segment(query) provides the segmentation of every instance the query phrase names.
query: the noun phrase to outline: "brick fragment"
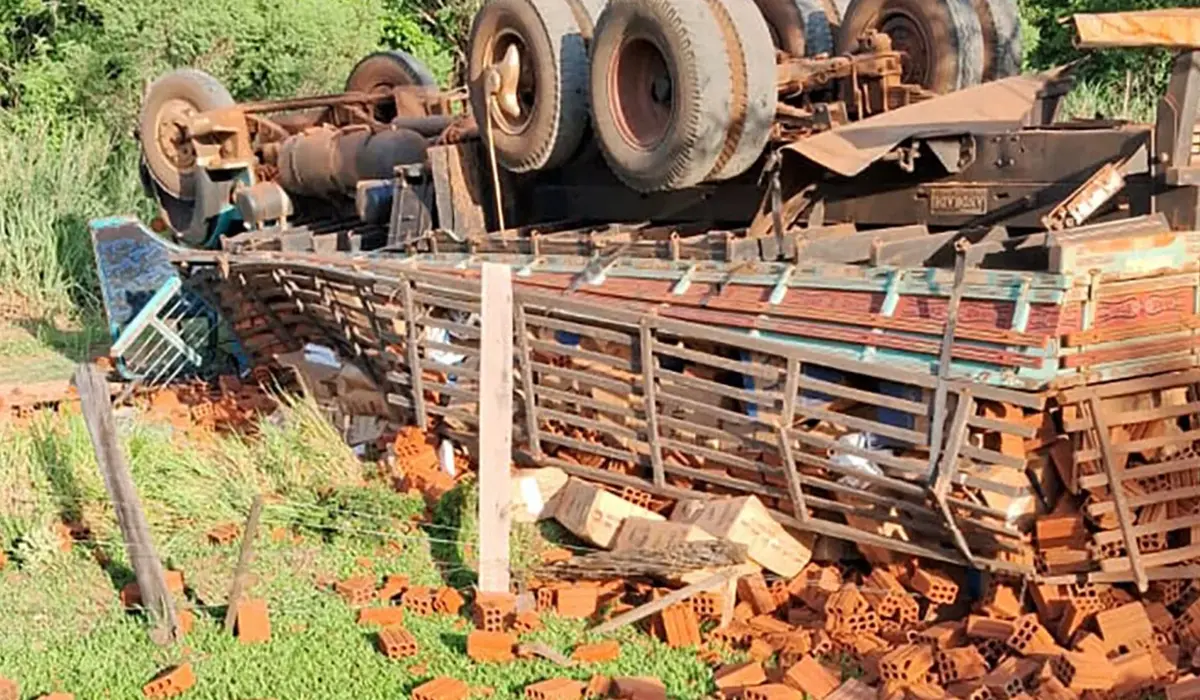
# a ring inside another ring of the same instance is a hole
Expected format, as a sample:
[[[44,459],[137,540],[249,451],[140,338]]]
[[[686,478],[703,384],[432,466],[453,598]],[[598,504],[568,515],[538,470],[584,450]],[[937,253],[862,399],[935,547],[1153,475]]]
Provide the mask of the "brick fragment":
[[[864,683],[856,679],[849,679],[844,682],[831,694],[825,700],[875,700],[876,694],[874,690]]]
[[[1095,619],[1102,638],[1112,651],[1123,649],[1127,651],[1150,646],[1154,638],[1154,628],[1144,606],[1139,601],[1097,613]]]
[[[749,604],[755,615],[769,614],[775,611],[779,605],[760,572],[740,578],[737,583],[737,593],[739,601]]]
[[[746,700],[804,700],[804,696],[801,692],[783,684],[766,684],[746,689],[742,697]]]
[[[770,643],[761,638],[753,638],[747,651],[747,655],[751,661],[768,662],[775,654],[775,650]]]
[[[946,649],[939,649],[935,655],[935,663],[942,681],[947,684],[951,683],[981,679],[987,674],[989,669],[987,661],[976,646],[967,646],[958,648]]]
[[[361,625],[373,625],[384,626],[397,625],[403,623],[404,619],[404,612],[402,608],[398,607],[368,607],[359,609],[357,623]]]
[[[582,645],[575,648],[571,655],[572,660],[582,663],[602,663],[616,660],[620,655],[621,648],[618,642],[610,640],[604,642]]]
[[[1056,641],[1053,636],[1039,621],[1035,614],[1029,614],[1017,618],[1013,625],[1013,632],[1006,642],[1012,649],[1023,655],[1030,655],[1049,652],[1056,648]]]
[[[434,598],[432,607],[435,612],[446,614],[457,615],[460,611],[465,602],[463,596],[455,589],[448,587],[443,587],[438,590]]]
[[[799,661],[788,668],[783,677],[783,683],[795,690],[806,694],[816,700],[823,700],[834,692],[839,686],[839,678],[811,656],[804,655]]]
[[[248,599],[238,603],[235,625],[235,633],[242,644],[249,644],[266,642],[270,640],[271,630],[268,607],[266,601],[262,599]]]
[[[574,557],[573,553],[566,549],[562,548],[554,548],[543,551],[540,555],[540,559],[543,564],[550,565],[567,561]]]
[[[474,622],[477,627],[486,631],[497,632],[503,631],[507,627],[516,607],[516,596],[506,593],[478,593],[474,601],[473,614]],[[540,604],[537,609],[543,610]]]
[[[19,686],[16,682],[6,678],[0,677],[0,700],[20,700],[20,693]]]
[[[185,692],[195,684],[195,676],[190,663],[184,663],[177,666],[171,667],[162,671],[143,687],[143,693],[146,697],[151,699],[175,697]]]
[[[393,625],[380,630],[377,639],[378,646],[381,652],[390,659],[406,658],[416,655],[419,649],[416,639],[404,628],[398,625]]]
[[[609,697],[612,690],[613,682],[611,677],[600,675],[595,675],[590,678],[584,692],[584,697],[593,700]]]
[[[923,630],[916,632],[907,640],[911,643],[927,642],[939,649],[945,649],[959,646],[964,643],[966,637],[964,623],[957,621],[948,621],[935,624]]]
[[[413,689],[411,696],[412,700],[463,700],[468,696],[469,688],[463,681],[447,677],[439,677]]]
[[[795,599],[799,600],[813,610],[823,610],[826,598],[841,588],[842,580],[839,571],[834,567],[809,563],[789,584],[789,592]]]
[[[685,603],[669,606],[660,613],[659,620],[664,641],[673,648],[699,647],[702,642],[700,632],[699,623],[694,611],[690,605]]]
[[[1151,654],[1148,650],[1139,650],[1123,654],[1112,659],[1111,663],[1115,674],[1115,678],[1111,692],[1118,697],[1128,697],[1149,689],[1155,685],[1157,676]]]
[[[653,677],[618,677],[611,680],[611,697],[626,700],[667,700],[666,689],[661,680]]]
[[[976,639],[991,639],[1006,642],[1013,634],[1016,625],[1013,621],[1001,620],[974,615],[970,615],[966,620],[965,633],[968,637]]]
[[[791,626],[781,620],[770,615],[759,615],[747,621],[748,626],[756,633],[761,635],[780,634],[785,634],[791,631]]]
[[[514,634],[503,632],[492,632],[477,630],[470,633],[467,638],[467,654],[473,660],[479,662],[505,662],[512,661],[514,657],[513,648],[517,641]]]
[[[177,620],[180,634],[186,635],[190,634],[194,627],[195,623],[196,617],[193,611],[189,609],[182,609],[177,612]]]
[[[337,582],[334,587],[336,593],[342,597],[348,604],[357,606],[369,604],[375,597],[375,586],[374,578],[369,576],[356,576]]]
[[[1028,659],[1009,657],[999,664],[993,670],[983,677],[982,682],[991,692],[994,697],[1009,700],[1014,700],[1027,692],[1027,682],[1034,674],[1040,666],[1038,662]]]
[[[75,700],[74,694],[62,692],[55,692],[39,696],[38,700]],[[5,697],[0,693],[0,699]]]
[[[924,569],[920,569],[912,576],[911,583],[912,588],[934,604],[945,605],[952,605],[958,597],[959,587],[954,581],[940,573]]]
[[[1072,691],[1079,692],[1086,690],[1106,691],[1112,688],[1116,679],[1115,671],[1109,661],[1101,655],[1074,652],[1066,652],[1051,661],[1051,668],[1054,674],[1063,685]]]
[[[1022,606],[1016,590],[1013,585],[993,580],[989,585],[981,601],[980,610],[990,617],[1005,620],[1013,620],[1021,614]]]
[[[596,613],[598,602],[598,592],[596,586],[582,585],[558,589],[555,594],[555,607],[560,616],[573,619],[587,619]]]
[[[410,581],[408,575],[388,575],[385,579],[383,585],[376,594],[379,600],[386,603],[403,594],[410,587]]]
[[[544,681],[530,685],[525,688],[525,697],[529,700],[578,700],[584,696],[585,684],[578,681],[559,678]]]
[[[720,617],[722,613],[724,605],[724,594],[717,592],[704,592],[694,596],[688,601],[691,605],[698,618],[705,620],[710,619],[716,619]]]
[[[542,620],[536,611],[529,610],[518,614],[513,618],[512,629],[516,634],[521,635],[530,633],[541,629],[543,626]],[[503,631],[501,630],[490,630],[493,631]]]
[[[748,687],[763,684],[766,680],[766,675],[761,662],[751,662],[742,664],[725,666],[717,670],[713,677],[717,687],[723,690]]]
[[[239,526],[235,523],[226,523],[217,526],[209,530],[206,534],[206,538],[210,544],[219,546],[229,544],[236,540],[240,532]]]

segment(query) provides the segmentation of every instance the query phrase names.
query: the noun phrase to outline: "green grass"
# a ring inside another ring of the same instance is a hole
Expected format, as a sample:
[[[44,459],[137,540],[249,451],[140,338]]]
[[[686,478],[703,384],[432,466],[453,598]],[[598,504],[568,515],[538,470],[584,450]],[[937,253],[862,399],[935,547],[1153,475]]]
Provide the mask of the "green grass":
[[[476,665],[464,655],[468,621],[457,616],[410,617],[405,623],[421,645],[417,658],[391,662],[374,649],[374,631],[355,624],[355,612],[332,593],[315,587],[317,577],[403,573],[419,584],[439,585],[448,580],[464,586],[472,581],[472,486],[462,487],[435,511],[439,519],[431,525],[410,523],[427,509],[423,502],[363,479],[367,473],[308,402],[287,402],[283,422],[265,421],[256,437],[192,437],[140,417],[119,415],[125,445],[160,556],[168,566],[184,571],[189,589],[186,603],[198,612],[197,628],[177,646],[157,647],[150,641],[144,619],[120,609],[116,591],[132,577],[82,421],[77,415],[44,413],[27,426],[0,428],[0,543],[13,561],[0,572],[0,609],[9,614],[4,634],[0,634],[0,675],[20,682],[24,696],[62,689],[82,698],[139,697],[141,686],[161,668],[184,660],[192,662],[199,682],[188,698],[397,698],[438,674],[458,677],[476,689],[491,688],[496,698],[519,698],[525,685],[558,675],[585,680],[595,673],[659,676],[675,698],[700,698],[711,691],[711,671],[688,650],[672,650],[631,627],[620,631],[624,652],[616,662],[564,670],[545,660]],[[256,579],[250,594],[268,600],[272,616],[272,641],[263,645],[245,646],[220,631],[223,604],[237,555],[237,545],[209,547],[202,536],[213,524],[243,520],[254,493],[280,494],[268,499],[252,571]],[[547,627],[531,637],[566,653],[588,637],[584,623],[547,617]],[[95,539],[62,553],[50,527],[62,519],[86,521]],[[527,564],[543,544],[534,528],[520,528],[514,536],[516,558]],[[279,526],[297,534],[299,541],[276,541],[270,533]]]

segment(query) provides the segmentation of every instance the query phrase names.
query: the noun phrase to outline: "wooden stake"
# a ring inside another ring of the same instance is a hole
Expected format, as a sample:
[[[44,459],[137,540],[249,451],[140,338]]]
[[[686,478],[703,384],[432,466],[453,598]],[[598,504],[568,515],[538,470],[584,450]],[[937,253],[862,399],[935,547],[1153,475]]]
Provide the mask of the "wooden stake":
[[[485,592],[508,593],[510,584],[509,555],[512,432],[513,428],[513,297],[510,268],[506,265],[483,263],[481,294],[482,303],[479,408],[479,590]]]
[[[110,399],[109,387],[101,373],[91,364],[79,364],[73,379],[80,395],[81,409],[107,490],[112,501],[129,559],[134,571],[142,603],[156,626],[150,638],[161,645],[177,639],[181,636],[172,596],[167,588],[163,566],[157,554],[132,476],[118,440]]]
[[[728,583],[760,569],[753,566],[740,565],[723,570],[706,579],[666,595],[659,599],[616,617],[592,630],[595,634],[604,634],[612,632],[626,625],[634,623],[700,593],[724,586]]]
[[[253,546],[257,534],[263,503],[262,495],[257,495],[253,500],[243,532],[238,559],[227,600],[227,607],[224,622],[224,628],[227,633],[232,634],[236,620],[237,607],[243,592],[246,575],[253,557]]]

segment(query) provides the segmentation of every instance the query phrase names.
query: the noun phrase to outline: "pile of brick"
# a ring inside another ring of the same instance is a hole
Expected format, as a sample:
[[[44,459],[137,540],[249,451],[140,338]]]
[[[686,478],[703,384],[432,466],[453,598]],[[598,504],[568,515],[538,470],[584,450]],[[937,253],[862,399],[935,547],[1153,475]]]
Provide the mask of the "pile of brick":
[[[409,426],[400,430],[389,446],[390,450],[391,473],[393,487],[398,491],[423,495],[429,502],[436,502],[456,485],[456,478],[443,470],[431,435],[416,427]],[[455,474],[460,478],[467,473],[469,464],[464,455],[455,453]]]

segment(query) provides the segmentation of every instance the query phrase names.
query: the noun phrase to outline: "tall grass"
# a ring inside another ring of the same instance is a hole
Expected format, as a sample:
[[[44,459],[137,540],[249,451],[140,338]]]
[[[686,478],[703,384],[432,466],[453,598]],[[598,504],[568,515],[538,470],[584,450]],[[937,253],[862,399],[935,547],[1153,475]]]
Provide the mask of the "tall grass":
[[[1144,81],[1132,80],[1127,95],[1125,81],[1085,81],[1076,84],[1065,100],[1063,107],[1063,117],[1070,119],[1076,118],[1083,119],[1099,118],[1110,119],[1122,119],[1146,123],[1153,122],[1160,94],[1153,87]]]
[[[97,122],[86,120],[57,121],[26,115],[0,113],[0,300],[29,317],[62,314],[95,313],[99,307],[91,243],[86,224],[90,218],[119,213],[135,213],[145,205],[136,176],[136,148],[129,138],[114,133]]]

